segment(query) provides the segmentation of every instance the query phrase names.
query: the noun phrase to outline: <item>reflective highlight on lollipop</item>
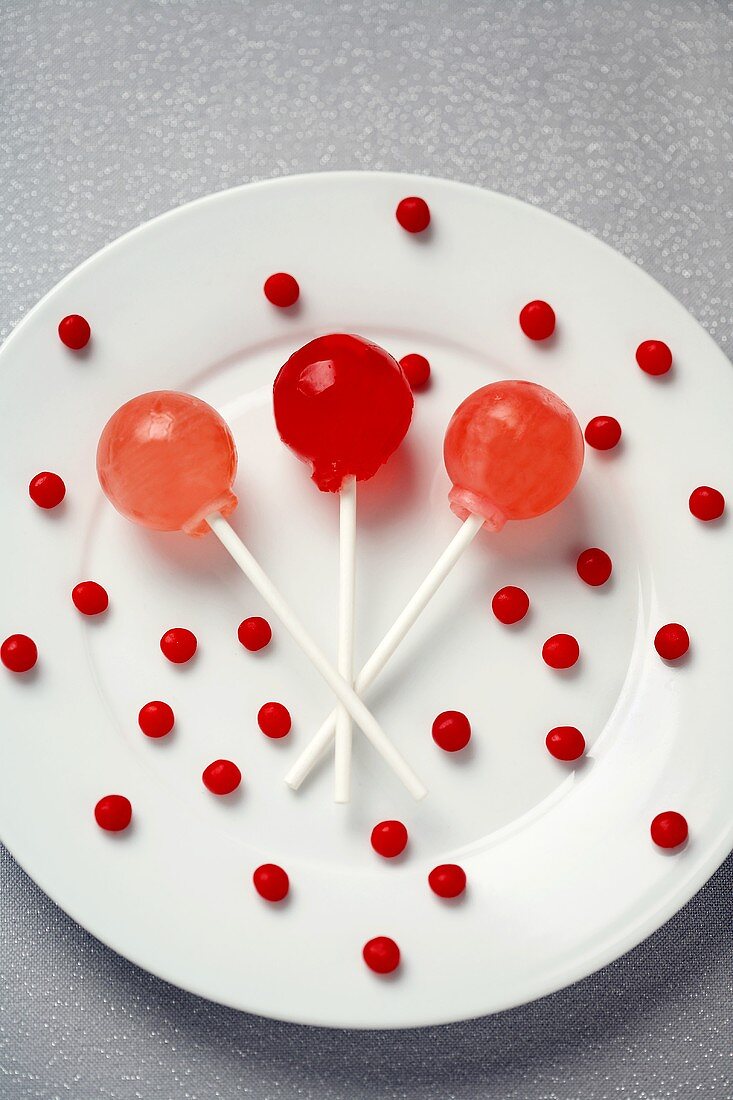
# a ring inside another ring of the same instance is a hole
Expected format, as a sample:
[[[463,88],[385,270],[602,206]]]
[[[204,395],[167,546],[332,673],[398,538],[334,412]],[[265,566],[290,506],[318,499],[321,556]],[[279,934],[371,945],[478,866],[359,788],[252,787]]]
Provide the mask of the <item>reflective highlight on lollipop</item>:
[[[231,488],[237,467],[236,447],[226,422],[213,408],[194,396],[167,391],[158,391],[130,400],[113,415],[101,434],[97,455],[97,468],[101,486],[111,502],[127,519],[159,531],[183,531],[190,535],[202,535],[211,529],[280,620],[354,720],[416,798],[424,797],[426,790],[351,687],[332,666],[226,519],[238,502]]]
[[[533,519],[561,503],[574,487],[582,469],[584,450],[582,432],[574,414],[560,398],[542,387],[523,381],[504,381],[485,386],[469,396],[452,416],[444,440],[444,460],[453,484],[449,497],[451,508],[464,520],[461,527],[354,681],[357,692],[363,693],[377,677],[441,584],[483,526],[497,532],[508,519]],[[332,712],[285,777],[286,783],[296,790],[329,745],[334,733],[336,711]]]

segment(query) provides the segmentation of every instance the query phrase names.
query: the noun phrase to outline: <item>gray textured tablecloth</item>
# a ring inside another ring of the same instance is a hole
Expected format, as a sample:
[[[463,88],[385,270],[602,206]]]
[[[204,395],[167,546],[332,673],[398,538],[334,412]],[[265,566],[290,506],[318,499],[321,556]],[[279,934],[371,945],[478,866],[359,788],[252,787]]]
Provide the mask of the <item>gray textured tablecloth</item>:
[[[658,2],[341,0],[152,2],[115,0],[0,0],[1,83],[0,332],[5,336],[41,295],[88,255],[143,220],[215,189],[275,175],[335,168],[404,169],[478,183],[534,202],[588,229],[640,264],[682,301],[725,349],[731,337],[731,5],[723,2]],[[688,906],[646,943],[593,977],[555,996],[493,1018],[416,1032],[358,1033],[305,1029],[238,1014],[168,987],[104,948],[57,909],[5,853],[1,858],[0,1096],[16,1100],[170,1098],[434,1098],[544,1100],[659,1100],[733,1096],[733,861],[729,861]]]

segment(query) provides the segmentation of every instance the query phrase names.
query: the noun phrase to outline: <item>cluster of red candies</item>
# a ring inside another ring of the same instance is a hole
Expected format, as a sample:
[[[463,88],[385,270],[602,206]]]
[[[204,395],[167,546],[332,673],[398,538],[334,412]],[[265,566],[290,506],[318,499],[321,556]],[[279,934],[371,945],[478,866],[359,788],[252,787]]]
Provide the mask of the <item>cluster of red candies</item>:
[[[469,718],[457,711],[445,711],[434,720],[431,733],[437,746],[448,753],[464,749],[472,738]],[[524,306],[519,315],[520,330],[533,342],[552,339],[556,329],[555,312],[547,302],[535,299]],[[0,661],[11,673],[26,674],[38,663],[37,644],[25,634],[13,634],[0,645]],[[385,859],[393,859],[402,854],[408,843],[408,832],[402,821],[388,820],[376,824],[371,833],[372,849]],[[492,611],[499,622],[511,627],[528,614],[530,599],[521,588],[510,585],[499,590],[492,599]],[[118,832],[130,826],[133,810],[127,797],[113,793],[99,800],[94,811],[97,823],[104,830]],[[163,738],[173,730],[176,716],[168,703],[156,699],[143,705],[137,718],[141,731],[150,738]],[[586,750],[584,735],[573,726],[552,728],[545,739],[548,751],[559,761],[576,761]],[[226,797],[238,788],[243,777],[235,762],[219,759],[206,766],[201,781],[212,794]],[[582,551],[577,560],[577,575],[591,587],[603,586],[612,575],[612,560],[604,550],[595,547]],[[44,470],[30,481],[29,496],[40,509],[54,509],[63,502],[67,490],[60,475]],[[669,810],[656,816],[651,825],[652,840],[663,848],[678,848],[687,838],[687,823],[681,814]],[[289,892],[288,874],[276,864],[263,864],[254,871],[253,882],[258,894],[269,902],[281,902]],[[579,660],[580,651],[577,640],[569,634],[556,634],[544,641],[542,658],[552,669],[569,669]],[[650,376],[663,376],[672,368],[672,350],[661,340],[644,340],[635,351],[639,368]],[[377,973],[390,973],[400,964],[399,946],[389,937],[378,936],[363,946],[364,962]],[[441,864],[428,874],[429,887],[442,899],[458,898],[466,889],[466,874],[457,864]],[[263,289],[268,302],[281,309],[293,310],[300,297],[300,285],[290,273],[278,272],[266,279]],[[395,214],[400,227],[410,234],[423,234],[430,228],[430,209],[424,199],[412,195],[399,202]],[[588,421],[584,439],[592,448],[606,452],[618,446],[623,430],[614,416],[600,415]],[[654,640],[656,650],[665,661],[677,661],[687,652],[691,641],[684,626],[671,622],[659,628]],[[179,626],[164,633],[159,645],[166,658],[179,665],[192,659],[198,646],[194,633]],[[93,617],[108,610],[108,594],[99,583],[86,579],[75,586],[70,596],[79,613]],[[698,486],[689,496],[689,510],[699,521],[710,522],[720,518],[726,505],[722,493],[709,486]],[[257,720],[262,733],[271,738],[284,738],[291,730],[291,715],[281,703],[268,702],[259,709]],[[85,318],[76,314],[63,318],[58,327],[59,338],[71,351],[81,352],[91,340],[91,327]],[[239,643],[254,653],[269,645],[273,632],[265,619],[255,616],[245,619],[238,628]],[[412,389],[424,387],[430,379],[430,363],[423,355],[412,353],[399,360]]]

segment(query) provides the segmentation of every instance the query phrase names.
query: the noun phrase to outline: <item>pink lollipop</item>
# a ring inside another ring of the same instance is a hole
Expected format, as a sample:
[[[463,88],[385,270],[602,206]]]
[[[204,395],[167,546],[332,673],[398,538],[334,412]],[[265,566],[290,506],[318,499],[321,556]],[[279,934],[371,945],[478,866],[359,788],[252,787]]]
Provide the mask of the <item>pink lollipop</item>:
[[[158,531],[181,531],[196,536],[213,531],[360,727],[417,799],[427,792],[354,691],[329,662],[224,517],[235,509],[238,500],[231,489],[237,468],[236,449],[229,428],[220,415],[206,403],[190,395],[159,390],[136,397],[116,411],[103,430],[97,450],[97,469],[100,483],[109,500],[127,519]]]
[[[204,536],[210,529],[205,517],[214,513],[229,515],[238,505],[231,487],[237,470],[236,448],[227,424],[213,408],[189,394],[166,391],[156,391],[138,396],[121,407],[107,423],[100,438],[97,451],[97,472],[105,495],[127,519],[157,531],[181,531],[194,536]]]
[[[319,337],[296,351],[278,373],[273,390],[275,421],[282,440],[312,469],[312,478],[320,490],[340,493],[340,516],[338,670],[345,679],[353,680],[356,514],[357,482],[371,479],[402,442],[410,424],[413,407],[412,391],[399,363],[383,349],[359,336],[337,333]],[[335,802],[348,802],[350,797],[351,725],[347,711],[339,707],[335,748]]]
[[[583,464],[584,446],[582,433],[574,414],[562,400],[544,387],[525,381],[507,381],[490,384],[476,391],[463,401],[451,418],[444,441],[444,462],[453,486],[449,498],[452,510],[464,521],[470,515],[482,517],[487,528],[498,531],[506,521],[534,518],[550,510],[563,501],[575,485]]]
[[[505,381],[488,385],[471,394],[454,413],[445,435],[444,450],[445,465],[453,484],[449,497],[452,509],[464,523],[356,678],[355,689],[361,694],[372,684],[433,595],[481,528],[497,531],[508,521],[537,517],[562,502],[575,485],[582,469],[584,450],[582,431],[573,413],[561,399],[543,387],[525,381]],[[296,790],[332,740],[336,711],[325,721],[285,778],[287,783]]]

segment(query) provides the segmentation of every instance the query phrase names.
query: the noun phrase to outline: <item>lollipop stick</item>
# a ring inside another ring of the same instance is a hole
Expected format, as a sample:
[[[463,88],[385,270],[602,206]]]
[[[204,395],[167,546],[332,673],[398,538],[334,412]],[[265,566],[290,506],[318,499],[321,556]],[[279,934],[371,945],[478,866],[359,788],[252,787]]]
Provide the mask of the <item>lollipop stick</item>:
[[[354,607],[355,599],[356,497],[356,479],[352,476],[344,480],[340,493],[340,537],[339,594],[338,671],[349,684],[353,683]],[[350,799],[352,739],[352,727],[349,712],[342,704],[338,705],[335,738],[335,763],[334,800],[338,803],[347,803]]]
[[[218,512],[207,517],[206,521],[211,529],[317,670],[379,753],[414,797],[419,800],[428,792],[396,748],[391,743],[350,684],[345,681],[333,667],[231,526]]]
[[[484,518],[471,514],[464,522],[397,619],[375,650],[356,678],[354,686],[358,693],[364,692],[374,681],[435,593],[484,524]],[[334,733],[337,711],[333,711],[323,724],[285,777],[285,781],[294,791],[298,788],[330,744]]]

